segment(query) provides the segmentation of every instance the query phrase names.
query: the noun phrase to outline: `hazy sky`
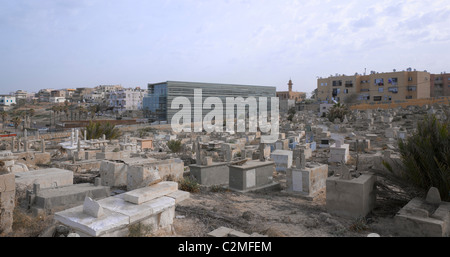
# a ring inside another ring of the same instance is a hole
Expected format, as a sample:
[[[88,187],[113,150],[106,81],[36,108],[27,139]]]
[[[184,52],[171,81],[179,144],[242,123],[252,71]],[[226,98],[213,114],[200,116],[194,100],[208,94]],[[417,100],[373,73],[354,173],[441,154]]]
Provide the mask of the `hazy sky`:
[[[450,0],[406,0],[362,1],[322,0],[318,1],[272,0],[24,0],[0,0],[0,93],[7,93],[20,89],[36,91],[42,88],[55,88],[93,87],[103,84],[121,84],[126,87],[146,87],[147,83],[161,82],[169,80],[275,86],[280,90],[287,90],[287,81],[292,78],[295,90],[309,92],[316,88],[317,76],[326,77],[334,73],[346,74],[363,73],[365,68],[382,72],[405,69],[410,67],[435,73],[450,72]]]

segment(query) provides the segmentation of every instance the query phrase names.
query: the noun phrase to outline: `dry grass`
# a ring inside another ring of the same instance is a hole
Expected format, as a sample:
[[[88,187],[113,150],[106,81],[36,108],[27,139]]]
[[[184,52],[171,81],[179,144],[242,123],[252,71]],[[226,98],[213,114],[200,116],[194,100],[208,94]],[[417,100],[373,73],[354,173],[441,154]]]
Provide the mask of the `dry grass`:
[[[16,237],[36,237],[48,227],[50,226],[53,220],[51,216],[44,215],[36,217],[32,217],[29,213],[16,206],[13,212],[13,223],[12,227],[13,231],[9,236]]]

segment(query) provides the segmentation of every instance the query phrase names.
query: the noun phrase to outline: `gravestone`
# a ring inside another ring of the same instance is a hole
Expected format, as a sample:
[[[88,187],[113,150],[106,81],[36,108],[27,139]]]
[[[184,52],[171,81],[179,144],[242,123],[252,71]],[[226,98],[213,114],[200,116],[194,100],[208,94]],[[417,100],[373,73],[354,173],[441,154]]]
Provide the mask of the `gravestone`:
[[[103,208],[101,207],[99,203],[93,200],[89,197],[86,197],[83,206],[83,213],[84,213],[93,217],[96,218],[102,217],[104,214]]]

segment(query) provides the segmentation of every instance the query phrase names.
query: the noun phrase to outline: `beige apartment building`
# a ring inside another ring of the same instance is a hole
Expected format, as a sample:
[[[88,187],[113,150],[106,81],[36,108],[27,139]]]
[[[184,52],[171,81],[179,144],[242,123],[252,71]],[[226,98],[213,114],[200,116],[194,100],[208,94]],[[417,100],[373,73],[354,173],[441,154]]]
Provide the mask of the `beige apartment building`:
[[[450,96],[450,73],[446,73],[444,72],[440,74],[431,74],[430,78],[431,86],[431,97]]]
[[[325,102],[331,103],[333,100],[343,102],[350,101],[363,103],[382,102],[390,102],[398,100],[428,98],[430,97],[430,73],[423,71],[416,71],[409,68],[407,71],[397,71],[380,73],[372,71],[369,75],[356,74],[352,76],[340,75],[333,76],[326,78],[319,78],[317,88],[318,101]]]

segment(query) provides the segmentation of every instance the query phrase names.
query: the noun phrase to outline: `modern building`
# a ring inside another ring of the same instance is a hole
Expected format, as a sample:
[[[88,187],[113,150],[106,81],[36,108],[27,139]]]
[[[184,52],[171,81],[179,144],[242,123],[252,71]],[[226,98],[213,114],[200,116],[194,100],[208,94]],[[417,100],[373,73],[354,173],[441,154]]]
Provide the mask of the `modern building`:
[[[444,72],[440,74],[431,74],[430,77],[430,83],[431,97],[448,96],[450,96],[450,73],[446,73]]]
[[[339,102],[358,102],[363,103],[384,102],[386,103],[398,100],[428,98],[430,97],[430,74],[426,71],[417,71],[409,68],[405,71],[397,71],[381,73],[373,71],[368,75],[357,74],[350,76],[336,74],[327,78],[319,78],[317,81],[317,100],[323,103],[331,103],[335,101]]]
[[[0,95],[0,105],[9,106],[13,104],[16,104],[16,97],[11,95]]]
[[[223,108],[226,109],[226,97],[242,97],[245,99],[251,96],[256,98],[258,102],[258,97],[267,97],[267,110],[270,111],[270,98],[276,96],[276,87],[266,86],[258,86],[211,83],[183,82],[174,81],[168,81],[154,84],[148,84],[148,96],[144,97],[144,110],[146,110],[150,113],[149,118],[160,121],[166,121],[170,122],[174,114],[180,110],[178,109],[172,109],[171,106],[173,100],[177,97],[187,97],[193,106],[194,102],[194,89],[202,89],[202,104],[207,97],[217,97],[222,100]],[[202,118],[209,112],[204,109]],[[191,108],[192,112],[192,120],[194,117],[194,108]]]
[[[282,100],[295,100],[295,102],[300,102],[306,99],[306,93],[302,92],[297,92],[292,90],[293,83],[292,80],[289,80],[288,85],[288,91],[278,91],[277,90],[276,95],[279,99],[281,103]]]
[[[138,88],[131,88],[114,91],[109,93],[109,107],[113,107],[113,111],[116,112],[131,111],[142,110],[143,106],[143,99],[147,94],[147,90]]]

